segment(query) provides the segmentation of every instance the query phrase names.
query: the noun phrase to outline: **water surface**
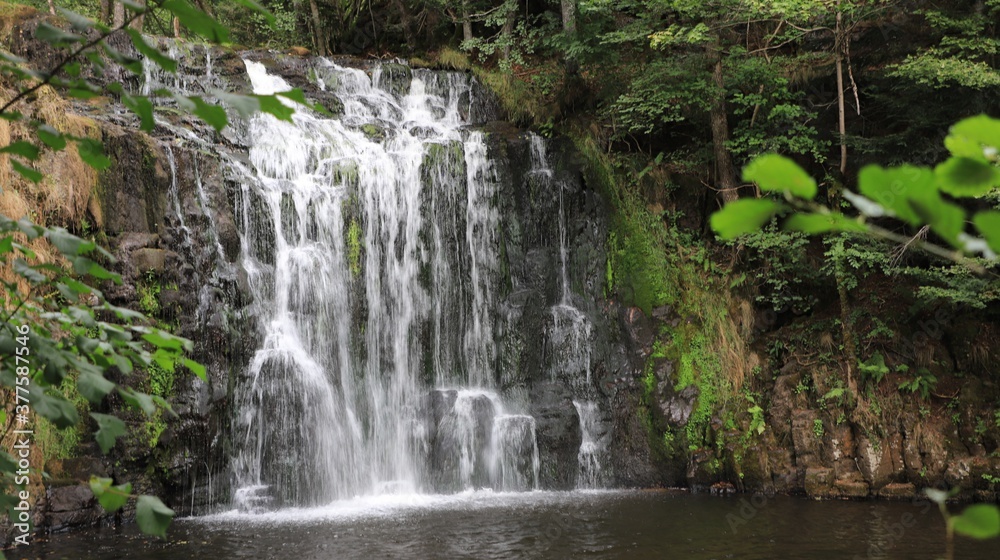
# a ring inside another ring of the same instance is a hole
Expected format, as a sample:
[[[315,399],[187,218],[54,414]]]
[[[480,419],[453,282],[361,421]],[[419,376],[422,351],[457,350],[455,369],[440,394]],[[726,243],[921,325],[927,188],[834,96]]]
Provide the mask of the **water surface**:
[[[494,494],[489,492],[471,492],[447,496],[410,495],[339,501],[327,507],[285,510],[257,515],[230,513],[176,521],[165,541],[142,536],[134,526],[62,534],[13,551],[7,558],[101,560],[252,559],[329,560],[352,559],[760,559],[932,559],[944,556],[944,529],[938,511],[925,503],[815,501],[802,498],[741,496],[725,498],[674,492],[617,491],[560,493],[544,492]],[[993,560],[1000,557],[1000,541],[958,540],[955,558]]]

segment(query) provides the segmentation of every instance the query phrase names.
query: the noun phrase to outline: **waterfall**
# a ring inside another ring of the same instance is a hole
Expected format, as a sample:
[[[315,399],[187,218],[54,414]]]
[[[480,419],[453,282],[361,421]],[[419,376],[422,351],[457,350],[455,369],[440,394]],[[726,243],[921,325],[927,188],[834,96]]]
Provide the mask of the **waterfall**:
[[[582,402],[572,401],[580,419],[581,443],[578,455],[579,469],[577,483],[577,488],[588,489],[600,488],[602,484],[602,470],[601,465],[607,444],[601,420],[599,407],[595,402],[589,401]]]
[[[568,270],[568,252],[566,214],[564,206],[564,185],[554,180],[554,174],[549,162],[543,138],[533,134],[531,138],[532,174],[558,191],[559,209],[558,216],[559,232],[560,280],[561,295],[559,303],[551,307],[552,325],[549,335],[555,356],[554,365],[551,373],[553,380],[559,379],[583,390],[591,386],[591,363],[592,325],[587,316],[574,305]],[[583,384],[578,376],[581,372],[584,376]]]
[[[311,505],[371,494],[453,491],[475,488],[516,491],[537,489],[540,466],[534,419],[498,388],[494,331],[499,274],[499,218],[496,201],[500,177],[490,157],[487,135],[467,128],[474,116],[475,90],[466,74],[376,67],[370,73],[320,60],[314,70],[320,85],[341,98],[345,110],[340,118],[325,118],[300,108],[289,123],[264,115],[253,117],[246,128],[251,169],[241,174],[236,203],[242,262],[247,274],[260,341],[235,389],[233,482],[236,505],[249,511],[284,505]],[[291,88],[256,62],[245,62],[255,93],[266,94]]]

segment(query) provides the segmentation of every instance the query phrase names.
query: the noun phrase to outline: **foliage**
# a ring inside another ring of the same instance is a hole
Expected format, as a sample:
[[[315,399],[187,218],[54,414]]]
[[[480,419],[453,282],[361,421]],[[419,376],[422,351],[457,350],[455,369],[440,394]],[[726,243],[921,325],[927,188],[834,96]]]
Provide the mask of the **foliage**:
[[[824,425],[822,420],[818,418],[814,420],[812,429],[814,436],[818,439],[822,439],[825,433]]]
[[[884,359],[881,353],[876,352],[867,361],[858,363],[858,367],[863,379],[870,381],[872,385],[876,385],[880,383],[889,372],[889,368],[885,364]]]
[[[160,408],[170,409],[168,403],[160,396],[143,393],[105,377],[105,371],[114,370],[127,377],[137,368],[159,367],[170,372],[182,364],[204,378],[204,367],[182,356],[191,349],[191,342],[148,325],[144,315],[108,303],[100,290],[86,283],[86,279],[121,283],[120,277],[104,268],[98,261],[112,262],[112,256],[92,242],[81,239],[60,228],[45,228],[23,219],[17,222],[0,217],[0,265],[15,276],[3,280],[5,301],[4,321],[0,333],[0,383],[16,390],[17,399],[26,414],[30,409],[59,429],[75,428],[81,421],[79,407],[65,396],[67,382],[93,406],[100,405],[110,393],[115,393],[131,406],[151,417]],[[98,428],[95,438],[106,454],[125,431],[124,423],[113,416],[91,412],[90,416]],[[38,243],[44,238],[73,266],[70,272],[58,264],[41,262],[25,241]],[[16,463],[7,452],[0,452],[0,465],[5,475],[3,505],[11,509],[17,502],[10,493]]]
[[[1000,71],[997,67],[996,60],[1000,50],[997,21],[1000,20],[1000,2],[990,0],[973,7],[960,2],[953,6],[927,9],[918,12],[937,36],[937,43],[907,57],[904,61],[893,66],[890,72],[891,76],[935,88],[941,88],[955,85],[975,89],[995,88],[1000,85]]]
[[[927,368],[918,368],[912,378],[901,382],[898,387],[902,391],[906,391],[912,394],[919,392],[921,396],[924,400],[928,399],[930,395],[937,383],[937,379]]]
[[[952,515],[947,509],[947,500],[955,495],[959,488],[956,488],[950,492],[931,488],[924,490],[925,495],[933,502],[937,504],[946,524],[946,560],[954,560],[954,535],[957,534],[977,539],[988,539],[1000,536],[1000,508],[993,504],[976,504],[967,506],[960,515]]]
[[[977,237],[966,229],[966,210],[941,196],[964,198],[982,196],[1000,184],[997,148],[1000,144],[1000,120],[979,116],[963,120],[953,127],[944,143],[953,156],[934,168],[913,166],[886,168],[871,164],[860,171],[858,181],[859,195],[846,190],[844,194],[860,215],[855,219],[814,202],[815,184],[799,166],[789,159],[777,155],[761,156],[744,170],[744,180],[757,182],[761,190],[783,196],[784,202],[768,199],[741,200],[730,204],[712,216],[712,226],[721,237],[729,239],[759,228],[776,215],[789,214],[782,224],[785,229],[812,234],[845,231],[857,231],[896,241],[912,241],[868,221],[888,215],[914,227],[926,225],[945,242],[959,251],[978,252],[993,260],[1000,249],[1000,211],[984,210],[973,215],[971,221],[983,237]],[[930,243],[918,242],[920,246],[937,255],[969,264],[960,254]],[[758,208],[750,204],[768,205]]]
[[[756,302],[777,312],[792,311],[798,314],[808,312],[817,302],[816,291],[808,289],[822,280],[820,273],[807,254],[810,239],[800,232],[782,231],[771,224],[759,230],[748,233],[731,243],[749,251],[745,265],[750,285],[756,293]]]

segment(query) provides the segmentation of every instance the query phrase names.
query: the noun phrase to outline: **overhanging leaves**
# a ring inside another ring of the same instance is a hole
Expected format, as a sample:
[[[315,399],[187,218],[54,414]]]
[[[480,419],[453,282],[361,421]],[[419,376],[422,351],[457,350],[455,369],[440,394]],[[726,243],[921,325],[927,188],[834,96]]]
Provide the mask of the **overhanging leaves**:
[[[725,241],[757,230],[771,219],[774,215],[784,209],[783,205],[769,199],[742,199],[728,204],[722,209],[713,214],[710,219],[710,224],[713,230]]]

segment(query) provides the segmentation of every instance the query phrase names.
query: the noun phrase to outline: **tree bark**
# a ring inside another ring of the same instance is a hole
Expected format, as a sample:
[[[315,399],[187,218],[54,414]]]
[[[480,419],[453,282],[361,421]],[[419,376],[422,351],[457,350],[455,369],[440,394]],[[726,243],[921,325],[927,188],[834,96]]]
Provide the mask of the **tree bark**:
[[[99,22],[109,25],[112,23],[112,6],[113,0],[100,0],[99,17]]]
[[[178,17],[174,17],[172,21],[174,37],[177,38],[181,38],[181,28],[180,21]]]
[[[143,30],[144,24],[144,14],[140,14],[131,22],[130,27],[140,32]],[[136,0],[136,3],[145,6],[147,2],[144,0]]]
[[[712,79],[716,90],[712,98],[710,106],[710,120],[716,171],[716,187],[726,203],[734,201],[738,198],[737,187],[737,177],[735,168],[727,146],[729,139],[729,129],[726,104],[722,54],[718,39],[708,45],[708,54],[713,66]]]
[[[570,35],[575,35],[577,28],[577,22],[576,18],[577,10],[576,0],[561,0],[561,11],[563,30],[566,33]]]
[[[516,20],[517,8],[512,6],[507,13],[504,24],[501,31],[504,40],[503,53],[503,60],[509,61],[512,41],[512,34]]]
[[[323,29],[318,6],[316,0],[309,1],[314,33],[314,51],[320,56],[328,56],[326,36]]]
[[[113,27],[118,28],[124,25],[125,19],[125,9],[124,5],[119,2],[114,2],[112,25]]]
[[[568,36],[575,37],[577,30],[577,7],[576,0],[561,0],[561,12],[563,32]],[[565,62],[566,73],[569,75],[576,75],[579,69],[578,62],[568,55]]]
[[[463,0],[461,6],[463,37],[463,41],[470,41],[474,38],[473,33],[472,23],[469,17],[468,4],[468,0]]]
[[[841,158],[839,169],[842,178],[846,177],[847,161],[846,127],[845,112],[845,95],[843,73],[843,43],[842,14],[840,10],[841,0],[837,0],[837,6],[835,39],[836,61],[836,72],[839,127],[840,146]]]
[[[214,18],[211,2],[207,2],[204,0],[195,0],[197,7],[208,15]]]
[[[48,0],[49,11],[51,15],[56,15],[56,11],[55,7],[54,0]]]

